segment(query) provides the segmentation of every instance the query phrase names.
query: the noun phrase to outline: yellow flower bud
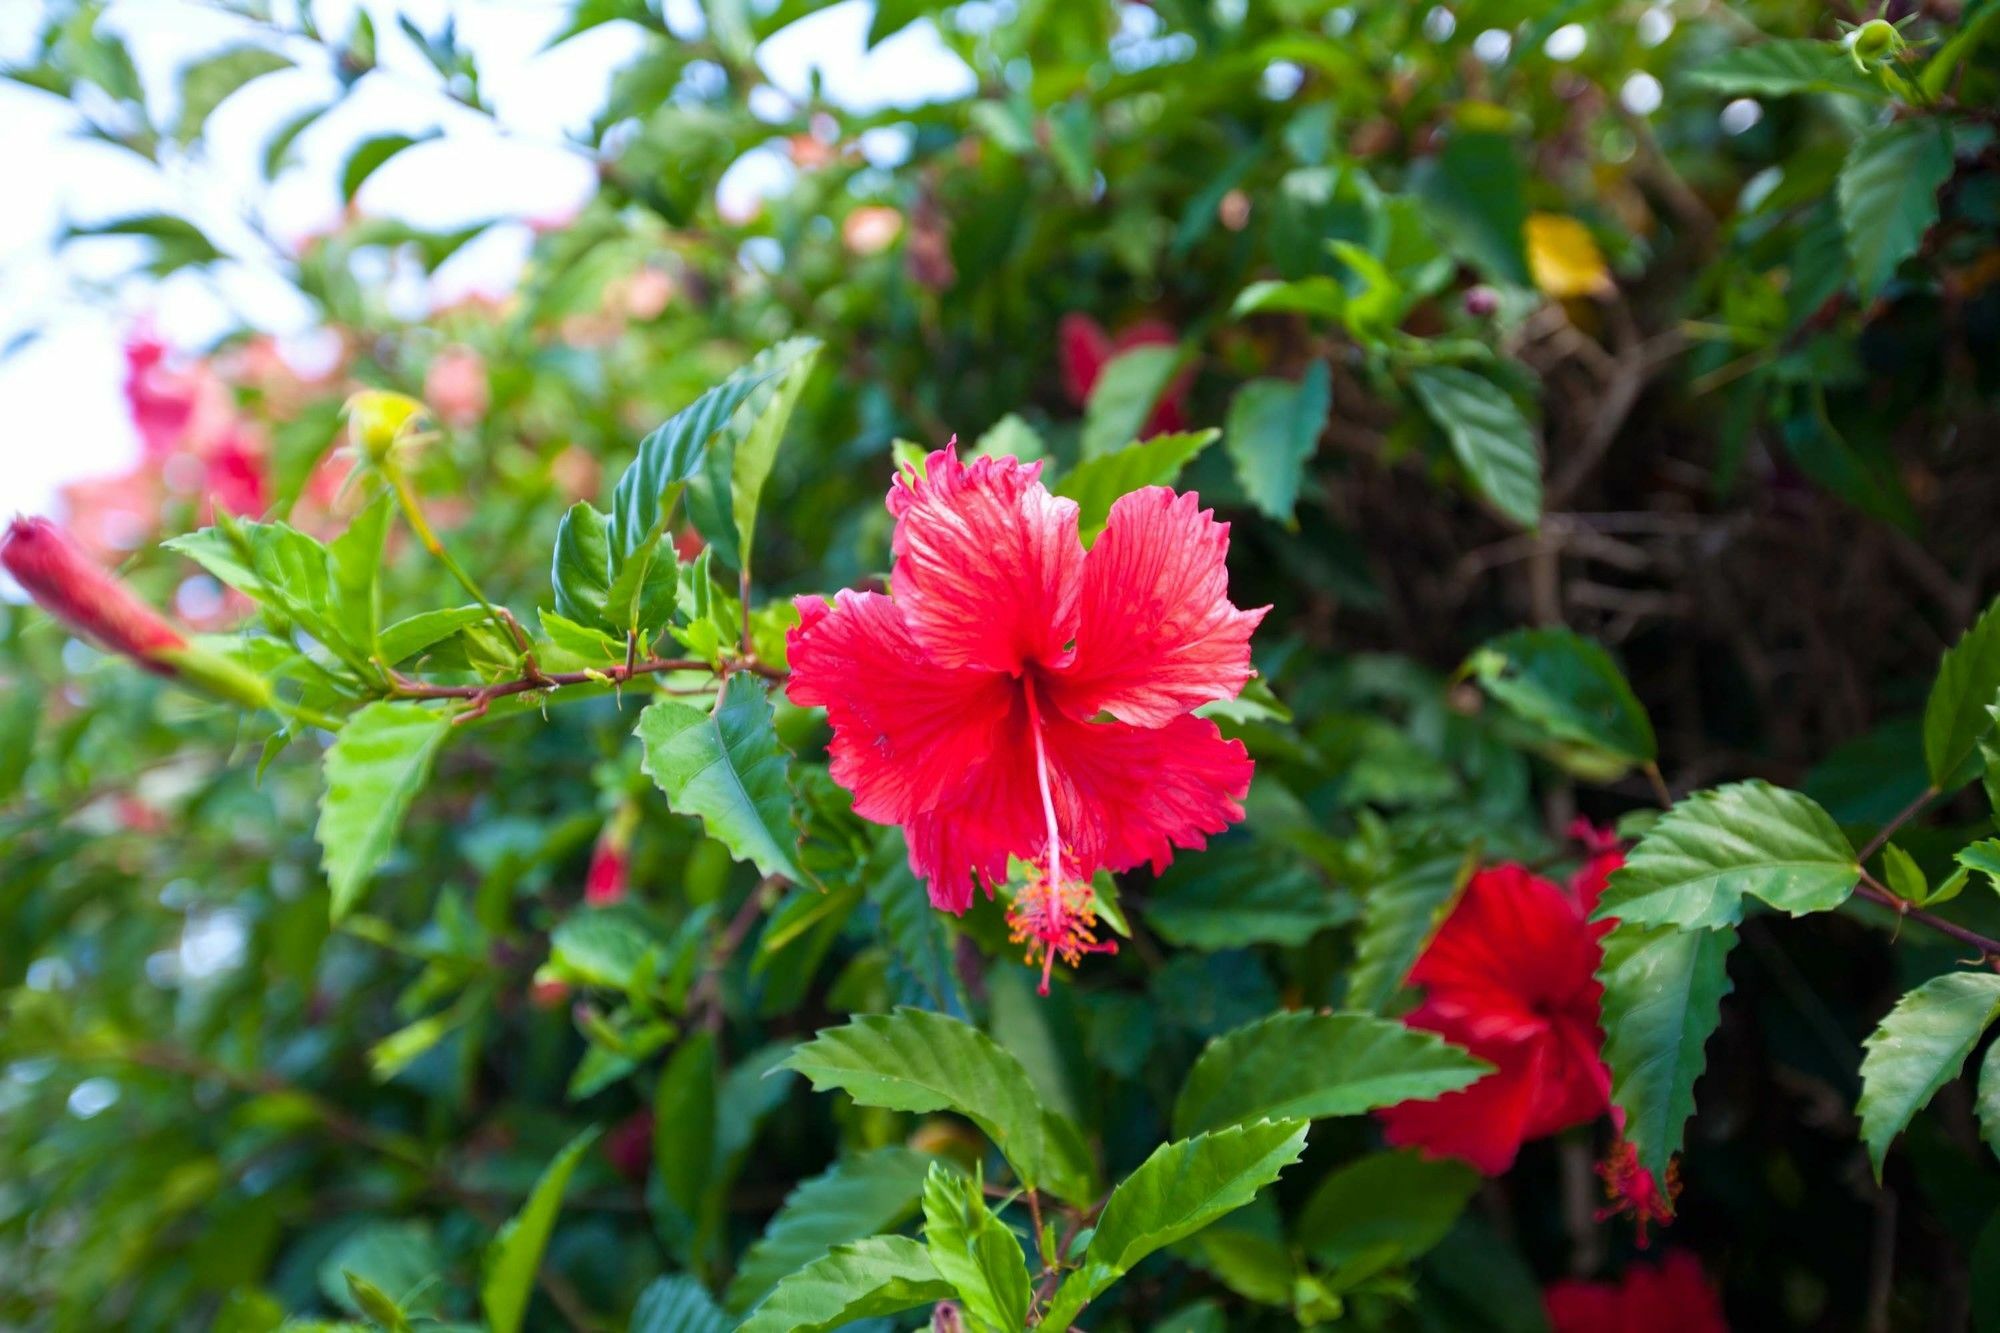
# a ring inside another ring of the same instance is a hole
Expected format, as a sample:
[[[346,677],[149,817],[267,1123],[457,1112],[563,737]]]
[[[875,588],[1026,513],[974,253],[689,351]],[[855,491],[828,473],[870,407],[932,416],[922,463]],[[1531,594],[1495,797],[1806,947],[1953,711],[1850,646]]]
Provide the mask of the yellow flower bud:
[[[393,448],[414,433],[420,418],[426,411],[425,405],[414,398],[390,391],[364,390],[349,398],[344,408],[348,423],[349,440],[353,448],[366,459],[379,464],[386,459]]]

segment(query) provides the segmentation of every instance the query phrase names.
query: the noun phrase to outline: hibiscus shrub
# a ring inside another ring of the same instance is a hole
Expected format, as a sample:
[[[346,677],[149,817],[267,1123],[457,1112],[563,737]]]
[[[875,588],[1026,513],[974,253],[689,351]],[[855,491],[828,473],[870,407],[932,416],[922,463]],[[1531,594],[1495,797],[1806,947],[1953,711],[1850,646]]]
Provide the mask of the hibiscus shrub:
[[[0,603],[0,1324],[27,1329],[1180,1330],[2000,1329],[2000,838],[2000,609],[1991,503],[2000,317],[2000,4],[1947,1],[1842,25],[1808,5],[1170,3],[878,4],[871,44],[923,19],[976,77],[964,95],[867,111],[766,88],[759,47],[821,5],[577,0],[557,42],[618,22],[636,47],[583,140],[598,183],[577,216],[536,228],[517,292],[412,309],[477,234],[395,222],[391,166],[459,148],[414,132],[362,141],[343,170],[344,220],[301,242],[197,210],[78,222],[71,244],[125,247],[170,284],[199,284],[251,259],[296,289],[322,355],[247,330],[194,350],[136,328],[126,351],[137,462],[6,528],[0,563],[34,606]],[[21,82],[65,101],[92,146],[180,174],[234,151],[207,117],[252,80],[318,81],[318,98],[256,148],[268,175],[377,79],[431,84],[455,128],[494,115],[453,25],[320,23],[311,4],[206,6],[226,43],[155,87],[97,3],[56,0]],[[784,182],[747,216],[717,204],[717,182],[746,153],[783,164]]]

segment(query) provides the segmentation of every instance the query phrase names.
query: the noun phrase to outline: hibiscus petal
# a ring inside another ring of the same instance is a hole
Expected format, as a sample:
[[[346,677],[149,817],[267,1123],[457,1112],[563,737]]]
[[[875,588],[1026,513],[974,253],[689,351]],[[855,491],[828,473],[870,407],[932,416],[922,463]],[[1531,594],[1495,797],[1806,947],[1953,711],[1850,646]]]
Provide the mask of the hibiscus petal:
[[[1083,559],[1076,502],[1052,496],[1038,481],[1040,463],[1024,465],[1012,457],[986,457],[962,464],[951,447],[929,455],[924,476],[906,475],[891,488],[887,505],[896,517],[892,590],[911,632],[933,664],[950,668],[969,667],[1017,674],[1029,661],[1054,666],[1067,661],[1067,644],[1076,634],[1080,575]]]
[[[1594,976],[1600,948],[1577,903],[1561,887],[1514,864],[1483,869],[1469,884],[1463,896],[1411,972],[1410,980],[1433,995],[1474,996],[1484,1008],[1542,1013],[1578,1011],[1594,1025],[1599,988]]]
[[[1430,1155],[1460,1158],[1488,1175],[1499,1175],[1509,1169],[1528,1134],[1528,1123],[1541,1081],[1541,1043],[1482,1039],[1426,1003],[1405,1018],[1409,1026],[1438,1033],[1495,1066],[1495,1071],[1465,1088],[1428,1101],[1408,1101],[1378,1112],[1387,1140],[1395,1146],[1418,1148]]]
[[[1122,722],[1086,723],[1046,709],[1041,718],[1051,771],[1052,795],[1062,836],[1086,873],[1101,865],[1120,871],[1148,861],[1157,874],[1171,862],[1175,849],[1203,849],[1208,835],[1220,833],[1244,816],[1241,800],[1247,793],[1254,768],[1240,741],[1224,740],[1213,722],[1184,714],[1158,729],[1135,728]]]
[[[1007,733],[1019,732],[1024,723],[1010,714],[1020,691],[1010,678],[989,671],[941,669],[927,661],[895,603],[881,594],[841,591],[832,607],[816,597],[797,600],[803,621],[788,634],[788,698],[797,705],[825,707],[833,730],[830,770],[834,780],[854,794],[856,813],[876,822],[900,825],[950,799]]]
[[[1236,696],[1252,674],[1248,640],[1268,608],[1241,611],[1229,602],[1226,564],[1229,524],[1216,522],[1194,493],[1178,495],[1165,487],[1147,487],[1114,502],[1105,529],[1084,560],[1074,660],[1055,680],[1058,705],[1075,717],[1088,718],[1101,710],[1135,726],[1158,727],[1202,704]]]
[[[912,872],[926,881],[933,906],[955,914],[963,913],[973,900],[975,874],[984,879],[990,896],[993,885],[1005,880],[1009,856],[1030,856],[1046,841],[1032,756],[1004,747],[970,769],[956,801],[913,818],[905,828]],[[1023,719],[1012,734],[1018,738],[1026,735]]]

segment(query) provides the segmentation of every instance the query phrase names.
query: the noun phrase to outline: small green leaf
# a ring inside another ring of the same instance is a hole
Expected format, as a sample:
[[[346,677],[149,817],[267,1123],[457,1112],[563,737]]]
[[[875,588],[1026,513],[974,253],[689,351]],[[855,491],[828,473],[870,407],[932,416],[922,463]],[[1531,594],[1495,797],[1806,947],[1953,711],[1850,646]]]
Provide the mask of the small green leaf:
[[[1897,896],[1920,906],[1928,900],[1929,888],[1927,878],[1913,858],[1899,847],[1891,843],[1882,848],[1887,885]]]
[[[654,1165],[665,1197],[693,1224],[694,1235],[705,1232],[705,1204],[714,1169],[718,1124],[718,1065],[714,1033],[704,1030],[692,1034],[677,1047],[662,1071],[653,1102],[654,1123],[653,1146]]]
[[[291,160],[291,151],[298,139],[331,109],[331,104],[321,103],[309,107],[282,123],[265,142],[261,160],[263,178],[267,183],[274,180]]]
[[[1222,434],[1210,428],[1203,431],[1159,435],[1086,460],[1064,475],[1054,489],[1055,493],[1078,501],[1080,536],[1088,545],[1102,530],[1114,502],[1123,495],[1147,486],[1173,486],[1186,466]]]
[[[1410,382],[1423,408],[1445,433],[1453,452],[1478,493],[1489,499],[1500,512],[1530,530],[1539,524],[1542,510],[1541,449],[1536,429],[1508,394],[1488,378],[1456,366],[1431,366],[1413,371]]]
[[[1433,224],[1451,253],[1481,269],[1490,280],[1518,287],[1532,286],[1526,251],[1526,171],[1513,141],[1501,133],[1453,128],[1440,154],[1420,160],[1411,171],[1412,187],[1424,206],[1426,219]]]
[[[1865,1041],[1866,1050],[1861,1067],[1863,1089],[1857,1107],[1863,1137],[1878,1182],[1890,1144],[1942,1086],[1956,1077],[1986,1029],[2000,1014],[2000,975],[1984,972],[1948,972],[1907,993]]]
[[[1650,928],[1623,923],[1606,936],[1597,975],[1604,988],[1602,1011],[1607,1038],[1603,1054],[1612,1074],[1612,1099],[1625,1113],[1624,1135],[1634,1146],[1641,1164],[1661,1180],[1668,1164],[1681,1145],[1685,1123],[1694,1112],[1694,1087],[1705,1066],[1704,1045],[1719,1023],[1720,1001],[1731,989],[1725,962],[1737,939],[1734,928],[1684,931],[1671,926]]]
[[[738,1327],[738,1333],[825,1333],[856,1321],[955,1298],[955,1289],[938,1274],[923,1244],[905,1237],[884,1235],[832,1248],[826,1255],[784,1278]]]
[[[629,626],[610,619],[606,610],[611,582],[607,516],[587,502],[579,501],[565,513],[558,527],[553,557],[552,582],[556,613],[578,624],[622,630]]]
[[[794,1188],[758,1240],[744,1253],[724,1301],[735,1312],[750,1308],[785,1277],[833,1247],[897,1228],[917,1212],[927,1172],[933,1159],[900,1146],[889,1146],[846,1158]]]
[[[355,1304],[366,1317],[389,1333],[410,1333],[411,1325],[402,1308],[378,1287],[359,1275],[347,1271],[345,1277],[349,1292]]]
[[[922,1193],[927,1250],[938,1273],[955,1288],[974,1329],[995,1333],[1015,1333],[1025,1327],[1031,1296],[1029,1274],[1021,1244],[979,1195],[977,1183],[940,1163],[931,1165]]]
[[[1106,363],[1090,392],[1086,405],[1080,445],[1082,457],[1088,460],[1108,455],[1142,435],[1144,425],[1179,367],[1182,355],[1178,346],[1147,344],[1126,349]]]
[[[729,458],[729,507],[738,557],[730,562],[740,569],[749,567],[759,503],[787,425],[815,365],[822,344],[816,338],[791,339],[766,350],[748,368],[751,374],[769,373],[770,377],[738,410],[725,437],[729,447],[721,452]]]
[[[1347,291],[1336,278],[1320,274],[1291,281],[1267,280],[1252,283],[1239,294],[1231,309],[1231,317],[1239,319],[1255,314],[1272,313],[1297,313],[1339,322],[1344,319],[1347,308]]]
[[[474,604],[419,613],[382,628],[377,638],[377,653],[383,662],[393,666],[443,642],[464,629],[490,619],[484,607]]]
[[[1975,1098],[1975,1106],[1983,1137],[1988,1145],[1996,1154],[2000,1154],[2000,1045],[1990,1047],[1982,1062]]]
[[[796,841],[792,794],[785,777],[789,756],[774,731],[772,706],[762,686],[746,673],[731,677],[710,713],[673,700],[659,700],[642,712],[637,729],[645,750],[644,766],[678,814],[699,816],[710,835],[727,847],[735,859],[753,862],[761,873],[804,882],[792,856]]]
[[[1170,943],[1211,951],[1267,943],[1300,946],[1324,929],[1346,922],[1354,914],[1352,900],[1335,892],[1312,867],[1281,846],[1233,837],[1203,855],[1179,857],[1156,882],[1145,912],[1146,919]]]
[[[327,547],[327,560],[331,581],[331,612],[333,622],[343,638],[372,655],[378,652],[381,623],[381,599],[380,578],[391,514],[390,494],[386,491],[355,516],[348,528]]]
[[[1081,1310],[1150,1253],[1192,1235],[1228,1213],[1247,1204],[1302,1154],[1309,1122],[1300,1119],[1242,1125],[1162,1145],[1110,1193],[1078,1269],[1063,1281],[1042,1323],[1052,1329],[1067,1329]]]
[[[362,141],[348,156],[341,175],[341,190],[343,202],[351,203],[370,176],[394,157],[411,147],[438,138],[441,132],[433,130],[418,136],[396,133],[375,136]]]
[[[1514,714],[1559,741],[1593,747],[1629,765],[1651,761],[1656,755],[1656,742],[1650,720],[1612,657],[1601,645],[1564,628],[1519,630],[1486,642],[1467,662],[1465,671]]]
[[[1929,116],[1896,121],[1867,132],[1854,144],[1838,176],[1836,194],[1859,293],[1868,301],[1881,291],[1904,260],[1915,254],[1939,213],[1938,192],[1954,171],[1952,138],[1944,120]]]
[[[180,108],[174,137],[184,146],[196,138],[213,110],[240,88],[265,74],[293,67],[294,62],[283,54],[264,46],[245,44],[228,48],[188,65],[182,73],[180,81]]]
[[[1092,1189],[1088,1159],[1075,1127],[1043,1106],[1021,1061],[974,1027],[950,1017],[903,1007],[891,1014],[860,1017],[841,1027],[825,1029],[793,1051],[784,1064],[809,1078],[816,1092],[841,1087],[859,1104],[913,1112],[952,1110],[972,1120],[989,1137],[1027,1185],[1044,1187],[1071,1203],[1089,1204]]]
[[[487,1252],[480,1301],[493,1333],[519,1333],[542,1257],[559,1212],[570,1179],[583,1153],[597,1137],[596,1129],[582,1132],[557,1154],[542,1174],[521,1211],[504,1225]]]
[[[1356,942],[1355,963],[1348,980],[1347,1007],[1381,1014],[1401,988],[1415,961],[1451,911],[1476,868],[1480,857],[1476,846],[1470,849],[1455,847],[1423,849],[1404,854],[1387,876],[1369,887],[1364,899],[1362,927]]]
[[[1996,599],[1943,656],[1926,702],[1923,721],[1923,750],[1931,782],[1940,792],[1953,791],[1973,777],[1970,761],[1981,740],[1992,732],[1995,717],[1991,708],[2000,692],[2000,599]]]
[[[1409,1151],[1374,1152],[1329,1174],[1314,1192],[1299,1217],[1295,1232],[1297,1242],[1317,1262],[1338,1272],[1342,1288],[1389,1266],[1406,1263],[1429,1251],[1448,1234],[1482,1179],[1476,1170],[1459,1161],[1434,1159]]]
[[[339,920],[357,903],[368,880],[390,851],[405,815],[428,778],[432,762],[449,729],[449,714],[410,702],[376,702],[356,712],[341,729],[324,757],[325,786],[317,829],[332,898],[332,918]]]
[[[964,457],[968,459],[983,457],[1013,457],[1022,462],[1032,462],[1048,456],[1047,445],[1038,432],[1020,415],[1011,412],[1004,415],[976,440],[972,448]],[[1065,494],[1075,497],[1073,492],[1060,491]]]
[[[1696,793],[1677,803],[1640,841],[1621,868],[1613,873],[1596,912],[1597,919],[1616,918],[1629,924],[1713,929],[1741,921],[1745,895],[1795,916],[1836,908],[1849,897],[1861,874],[1851,846],[1826,811],[1801,794],[1754,779]]]
[[[1961,849],[1956,855],[1956,861],[1962,868],[1982,872],[1996,889],[2000,891],[2000,839],[1985,839]]]
[[[1306,465],[1317,450],[1319,438],[1331,408],[1331,374],[1325,362],[1314,362],[1297,384],[1277,379],[1256,379],[1242,385],[1231,400],[1225,424],[1224,445],[1245,494],[1259,511],[1290,526],[1295,522],[1294,511],[1305,481]]]
[[[1293,1012],[1272,1015],[1211,1041],[1189,1071],[1173,1112],[1173,1134],[1182,1137],[1261,1119],[1322,1117],[1352,1115],[1410,1100],[1428,1100],[1465,1087],[1492,1071],[1491,1066],[1432,1034],[1394,1020],[1364,1014]]]
[[[1772,97],[1808,93],[1829,93],[1881,97],[1885,95],[1878,83],[1855,68],[1854,62],[1833,43],[1800,39],[1771,40],[1730,50],[1686,75],[1688,84],[1728,96]]]

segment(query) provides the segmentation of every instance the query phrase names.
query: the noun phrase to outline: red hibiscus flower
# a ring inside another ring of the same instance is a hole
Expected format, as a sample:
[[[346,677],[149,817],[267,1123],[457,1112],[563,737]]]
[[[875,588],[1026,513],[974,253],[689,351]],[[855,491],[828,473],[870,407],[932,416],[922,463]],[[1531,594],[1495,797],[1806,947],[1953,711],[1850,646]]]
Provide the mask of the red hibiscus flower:
[[[1404,1021],[1439,1034],[1495,1065],[1496,1071],[1461,1091],[1427,1102],[1406,1102],[1381,1113],[1391,1142],[1464,1159],[1490,1175],[1509,1168],[1523,1142],[1596,1119],[1608,1106],[1609,1075],[1599,1055],[1599,985],[1594,977],[1602,930],[1586,920],[1594,902],[1513,864],[1480,871],[1410,974],[1412,982],[1424,988],[1424,1000]]]
[[[1120,498],[1088,554],[1079,539],[1077,506],[1041,486],[1038,466],[999,456],[962,463],[949,446],[892,485],[887,505],[896,518],[890,595],[842,591],[832,606],[817,598],[799,599],[802,623],[789,633],[790,700],[826,709],[832,727],[831,772],[855,797],[855,813],[905,830],[913,871],[927,881],[934,906],[958,914],[970,905],[977,875],[991,894],[1012,855],[1038,863],[1038,872],[1015,898],[1014,925],[1045,968],[1091,948],[1088,881],[1098,868],[1166,867],[1177,848],[1198,848],[1241,816],[1253,766],[1242,746],[1190,710],[1235,695],[1250,676],[1249,638],[1264,610],[1240,611],[1227,600],[1227,529],[1191,495],[1151,486]]]
[[[1658,1266],[1640,1264],[1628,1268],[1619,1283],[1566,1280],[1553,1284],[1543,1293],[1551,1333],[1729,1333],[1718,1293],[1706,1277],[1698,1260],[1686,1252],[1668,1254]]]
[[[1141,346],[1173,346],[1179,341],[1175,329],[1161,320],[1143,320],[1128,326],[1114,338],[1088,314],[1072,313],[1064,316],[1058,325],[1059,360],[1065,390],[1076,407],[1083,407],[1107,364],[1119,354]],[[1185,403],[1194,368],[1182,369],[1166,387],[1141,430],[1144,437],[1186,429]]]

